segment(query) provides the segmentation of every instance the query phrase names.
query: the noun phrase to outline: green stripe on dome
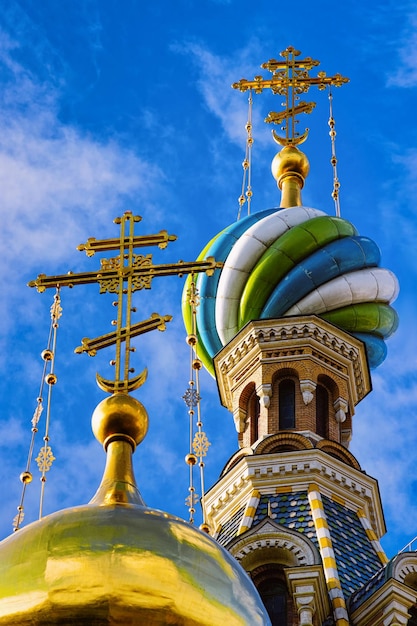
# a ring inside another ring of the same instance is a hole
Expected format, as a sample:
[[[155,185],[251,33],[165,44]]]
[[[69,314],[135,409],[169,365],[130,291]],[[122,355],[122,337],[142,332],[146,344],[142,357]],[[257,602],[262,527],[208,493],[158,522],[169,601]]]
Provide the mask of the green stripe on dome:
[[[182,302],[182,314],[185,327],[188,335],[192,334],[193,329],[192,326],[192,310],[188,301],[187,292],[191,287],[191,281],[197,282],[197,276],[193,277],[189,274],[184,286]],[[211,375],[214,376],[214,368],[212,358],[206,349],[199,332],[198,327],[196,327],[197,345],[196,351],[199,359],[201,360],[204,366]],[[199,256],[197,260],[201,260],[200,257],[205,258],[205,256],[201,256],[206,252],[207,245],[206,247]]]
[[[245,286],[240,303],[239,318],[239,328],[243,327],[248,321],[260,318],[263,307],[275,287],[295,265],[323,246],[339,238],[357,235],[355,227],[349,222],[341,218],[325,216],[320,216],[307,221],[292,228],[276,240],[265,252],[252,271]]]
[[[376,334],[384,338],[388,337],[395,332],[398,326],[398,316],[395,310],[387,304],[374,302],[353,304],[351,305],[325,313],[319,315],[325,319],[349,332],[355,333],[359,332]]]
[[[182,297],[182,315],[187,334],[189,335],[193,333],[192,310],[188,300],[188,292],[191,287],[192,281],[197,282],[199,276],[195,275],[189,274],[185,282]],[[197,347],[197,353],[204,366],[209,373],[214,377],[214,368],[212,359],[205,347],[204,343],[201,338],[197,325],[196,326],[196,334],[198,342]],[[215,241],[222,236],[224,231],[222,231],[213,237],[203,249],[197,258],[198,261],[206,259],[209,250]]]

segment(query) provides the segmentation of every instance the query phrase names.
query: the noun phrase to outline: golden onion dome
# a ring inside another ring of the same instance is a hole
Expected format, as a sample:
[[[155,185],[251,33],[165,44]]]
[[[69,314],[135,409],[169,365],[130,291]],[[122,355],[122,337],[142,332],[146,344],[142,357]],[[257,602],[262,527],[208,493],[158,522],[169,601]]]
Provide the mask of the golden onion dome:
[[[157,625],[242,626],[271,624],[261,601],[248,576],[232,556],[207,535],[179,518],[145,507],[135,483],[131,459],[132,451],[146,433],[147,417],[145,409],[137,400],[125,394],[115,394],[101,403],[93,415],[94,432],[107,450],[106,469],[99,489],[89,504],[57,512],[27,526],[0,543],[0,625],[38,626],[71,624],[120,625]]]

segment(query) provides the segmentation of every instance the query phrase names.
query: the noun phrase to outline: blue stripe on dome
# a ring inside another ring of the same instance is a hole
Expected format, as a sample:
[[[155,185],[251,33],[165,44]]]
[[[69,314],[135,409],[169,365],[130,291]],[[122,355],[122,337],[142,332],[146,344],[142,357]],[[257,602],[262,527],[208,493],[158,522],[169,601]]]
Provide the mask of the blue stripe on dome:
[[[370,368],[374,369],[380,365],[385,359],[387,354],[387,349],[385,341],[381,338],[371,334],[365,333],[351,333],[356,337],[364,342],[366,346],[367,355]]]
[[[197,279],[197,287],[201,300],[200,305],[197,309],[196,322],[198,334],[206,349],[212,358],[223,346],[217,332],[215,320],[215,307],[217,290],[221,272],[221,269],[215,271],[213,275],[209,277],[204,273],[200,273]],[[214,256],[217,261],[224,262],[236,242],[246,231],[251,225],[273,213],[280,210],[275,208],[252,214],[230,225],[219,234],[213,241],[212,245],[205,250],[205,256]]]
[[[378,246],[370,238],[359,236],[350,236],[330,243],[315,252],[295,266],[278,284],[267,301],[261,313],[261,318],[273,318],[282,316],[285,312],[299,300],[319,286],[334,278],[346,272],[358,270],[367,267],[376,267],[380,261],[380,252]]]

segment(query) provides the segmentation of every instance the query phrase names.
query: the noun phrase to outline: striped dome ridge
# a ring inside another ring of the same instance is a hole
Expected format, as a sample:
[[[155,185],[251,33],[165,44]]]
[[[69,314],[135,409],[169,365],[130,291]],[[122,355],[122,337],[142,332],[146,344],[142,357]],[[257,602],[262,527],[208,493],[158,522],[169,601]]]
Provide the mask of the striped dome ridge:
[[[381,259],[379,249],[371,239],[358,236],[353,236],[334,241],[318,250],[295,266],[274,289],[262,310],[261,318],[280,317],[303,296],[322,284],[348,271],[362,269],[366,267],[376,267]]]
[[[187,333],[191,334],[193,329],[192,318],[192,310],[188,300],[188,294],[191,284],[191,280],[195,282],[200,298],[200,305],[197,312],[201,318],[197,320],[196,334],[198,339],[198,355],[207,370],[214,376],[212,358],[223,346],[219,339],[215,325],[211,323],[214,315],[210,316],[211,309],[214,309],[217,287],[222,270],[216,269],[212,276],[208,277],[204,272],[196,276],[188,275],[184,286],[182,298],[182,314]],[[224,262],[233,246],[242,234],[254,223],[279,210],[274,208],[250,215],[230,225],[213,237],[200,253],[196,260],[202,260],[212,255],[218,261]],[[205,333],[203,339],[200,332],[200,327],[204,329],[207,325],[211,332]]]
[[[221,272],[215,306],[215,323],[223,346],[239,331],[243,324],[239,320],[240,306],[243,293],[256,265],[270,247],[282,236],[286,235],[290,230],[307,221],[319,216],[324,216],[324,212],[304,207],[297,207],[290,210],[282,210],[254,224],[239,240],[231,251]]]
[[[204,274],[187,278],[183,295],[183,315],[187,332],[192,333],[192,311],[187,299],[187,292],[193,279],[199,292],[200,303],[196,313],[197,354],[208,371],[214,376],[213,356],[236,335],[249,320],[313,314],[320,316],[364,341],[370,366],[375,368],[384,360],[386,353],[385,339],[395,332],[398,325],[398,316],[390,304],[398,294],[398,283],[393,273],[380,267],[380,250],[372,239],[361,236],[350,222],[338,217],[332,217],[319,210],[306,207],[294,207],[287,209],[272,209],[253,214],[229,226],[213,238],[202,251],[198,260],[211,256],[225,264],[210,277]]]
[[[340,238],[358,234],[356,230],[348,221],[336,217],[320,216],[310,220],[293,228],[275,241],[264,254],[251,273],[241,298],[239,322],[242,326],[252,319],[257,319],[261,317],[263,307],[277,284],[299,263],[325,245]]]
[[[327,313],[322,313],[321,317],[329,321],[337,326],[342,327],[353,334],[358,330],[362,332],[374,333],[383,339],[390,337],[398,329],[398,316],[395,310],[389,305],[383,303],[373,302],[362,303],[354,304],[336,309]]]

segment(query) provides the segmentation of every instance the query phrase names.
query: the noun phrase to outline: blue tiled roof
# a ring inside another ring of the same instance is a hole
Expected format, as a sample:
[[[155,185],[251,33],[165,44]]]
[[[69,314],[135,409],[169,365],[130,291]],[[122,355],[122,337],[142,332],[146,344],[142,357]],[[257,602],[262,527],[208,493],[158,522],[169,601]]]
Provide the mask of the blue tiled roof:
[[[307,491],[298,491],[300,492],[262,495],[255,514],[253,522],[253,526],[265,519],[268,515],[268,501],[270,504],[270,518],[279,524],[303,534],[310,539],[318,546],[317,538],[315,533],[314,524],[311,514]]]
[[[357,590],[351,596],[348,601],[348,608],[351,613],[359,606],[368,598],[378,589],[383,585],[386,580],[386,574],[387,570],[386,566],[381,566],[380,570],[368,581],[361,588]]]
[[[327,518],[340,580],[345,597],[348,598],[352,593],[368,583],[381,568],[381,562],[372,545],[358,516],[351,510],[328,497],[322,496],[324,510]],[[307,491],[299,491],[274,494],[262,494],[253,519],[252,529],[268,517],[280,525],[302,534],[311,540],[315,546],[319,547],[318,541],[310,508]],[[236,535],[245,511],[244,505],[224,524],[217,539],[221,545],[227,545]]]
[[[222,527],[217,537],[217,541],[223,546],[224,546],[232,539],[236,536],[240,523],[243,518],[244,512],[246,507],[242,506]]]
[[[361,522],[357,515],[349,509],[327,497],[322,495],[323,504],[329,527],[339,575],[343,591],[346,597],[350,596],[354,591],[366,583],[381,567],[381,562],[368,538]]]
[[[374,594],[379,588],[383,586],[385,582],[393,578],[399,579],[394,575],[394,571],[403,558],[407,560],[411,557],[417,558],[416,551],[410,552],[402,552],[394,556],[386,565],[382,566],[379,571],[360,588],[353,593],[348,601],[348,609],[352,612]],[[411,618],[409,622],[411,624]]]

